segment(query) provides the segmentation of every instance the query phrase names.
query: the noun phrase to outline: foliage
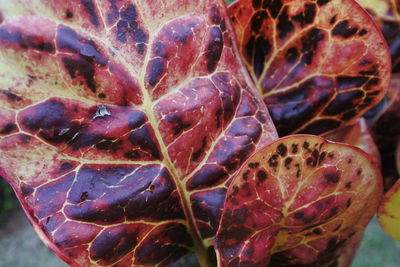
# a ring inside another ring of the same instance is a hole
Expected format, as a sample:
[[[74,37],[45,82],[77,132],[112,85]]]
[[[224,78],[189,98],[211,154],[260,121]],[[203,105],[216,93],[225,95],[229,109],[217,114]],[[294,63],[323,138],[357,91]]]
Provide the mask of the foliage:
[[[168,265],[191,251],[195,251],[202,266],[211,266],[215,245],[220,266],[244,266],[271,263],[316,265],[322,263],[349,264],[365,227],[373,214],[380,199],[381,181],[373,159],[375,152],[367,151],[370,155],[352,146],[331,143],[317,136],[292,136],[277,140],[276,126],[281,135],[300,132],[323,134],[342,125],[350,125],[366,111],[381,100],[390,81],[390,55],[380,31],[363,9],[352,0],[284,1],[240,0],[227,8],[221,0],[197,1],[112,1],[0,0],[0,151],[0,173],[10,183],[34,228],[48,247],[71,266],[98,266]],[[264,205],[248,207],[249,201],[233,201],[235,193],[256,202],[250,188],[264,195]],[[301,257],[307,249],[299,243],[304,239],[314,252],[308,257]],[[311,199],[301,193],[306,185],[314,189]],[[357,145],[360,140],[346,137],[342,141]],[[242,224],[246,225],[246,233],[233,228]],[[246,171],[250,173],[249,183],[243,182]],[[367,132],[363,132],[363,140],[371,140]],[[265,224],[272,229],[256,228]],[[277,194],[272,198],[268,196],[271,191]]]

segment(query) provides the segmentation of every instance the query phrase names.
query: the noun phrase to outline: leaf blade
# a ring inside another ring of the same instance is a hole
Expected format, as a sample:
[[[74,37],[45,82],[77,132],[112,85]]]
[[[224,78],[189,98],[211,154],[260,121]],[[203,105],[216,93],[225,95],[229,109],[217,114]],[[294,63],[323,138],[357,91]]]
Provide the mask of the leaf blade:
[[[334,262],[345,249],[356,245],[362,236],[362,232],[376,210],[382,191],[382,182],[379,172],[366,153],[359,149],[347,145],[331,143],[317,136],[298,135],[280,139],[256,153],[244,166],[230,187],[227,196],[227,201],[216,241],[219,263],[225,266],[239,266],[263,264],[277,265],[282,264],[326,264]]]
[[[281,136],[296,133],[320,134],[336,128],[359,117],[382,98],[390,80],[389,52],[382,35],[366,12],[354,1],[255,1],[245,0],[236,2],[229,6],[229,11],[237,36],[242,57],[253,78],[256,82],[259,92],[267,106]]]

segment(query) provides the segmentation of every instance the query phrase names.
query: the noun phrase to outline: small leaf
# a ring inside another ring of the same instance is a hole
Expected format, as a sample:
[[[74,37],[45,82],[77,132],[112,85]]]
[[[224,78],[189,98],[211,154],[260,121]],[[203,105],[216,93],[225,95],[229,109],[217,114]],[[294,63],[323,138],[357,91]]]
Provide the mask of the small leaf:
[[[391,188],[385,195],[380,205],[378,212],[378,219],[384,231],[395,240],[400,241],[400,178]]]
[[[345,251],[357,245],[367,224],[375,212],[382,194],[382,183],[379,171],[368,155],[360,149],[344,144],[332,143],[316,136],[299,135],[280,139],[254,154],[245,164],[229,188],[220,226],[217,234],[216,245],[220,266],[262,266],[297,265],[320,266],[334,262]]]
[[[354,120],[380,101],[384,95],[389,83],[391,69],[389,52],[382,34],[368,14],[354,0],[305,1],[297,0],[291,1],[285,0],[263,1],[241,0],[230,5],[229,11],[237,37],[241,54],[268,108],[280,135],[283,136],[292,133],[302,133],[321,134]]]

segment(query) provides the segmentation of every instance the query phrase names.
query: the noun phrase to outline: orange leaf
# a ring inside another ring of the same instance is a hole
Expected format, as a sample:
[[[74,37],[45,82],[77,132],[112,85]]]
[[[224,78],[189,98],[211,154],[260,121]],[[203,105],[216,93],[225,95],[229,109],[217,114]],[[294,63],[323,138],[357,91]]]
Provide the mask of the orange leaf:
[[[254,154],[246,163],[228,189],[227,198],[216,240],[219,263],[223,266],[262,266],[297,265],[320,266],[335,262],[341,254],[357,245],[367,224],[375,212],[382,194],[382,183],[380,173],[368,154],[357,148],[344,144],[332,143],[316,136],[299,135],[280,139]]]

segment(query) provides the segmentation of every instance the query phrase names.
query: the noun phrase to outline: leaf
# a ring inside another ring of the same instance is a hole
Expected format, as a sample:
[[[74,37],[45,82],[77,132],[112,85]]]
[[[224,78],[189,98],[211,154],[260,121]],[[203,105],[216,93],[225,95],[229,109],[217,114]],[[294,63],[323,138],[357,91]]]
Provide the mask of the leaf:
[[[0,26],[0,151],[0,173],[13,187],[29,219],[44,242],[71,266],[98,266],[165,265],[171,263],[189,251],[196,251],[203,265],[207,265],[207,251],[216,232],[228,184],[239,168],[252,152],[274,140],[277,136],[266,107],[255,93],[255,88],[241,62],[233,41],[231,27],[223,1],[97,1],[89,0],[57,1],[53,0],[13,1],[0,0],[2,19]]]
[[[367,224],[375,212],[382,192],[382,183],[379,171],[368,155],[360,149],[344,144],[332,143],[316,136],[301,135],[282,138],[255,153],[245,164],[228,189],[227,198],[216,240],[217,255],[220,266],[324,266],[334,262],[339,256],[357,245]]]
[[[391,94],[389,104],[382,115],[371,125],[371,132],[380,152],[382,161],[382,171],[384,179],[384,183],[385,193],[394,184],[399,177],[399,174],[396,169],[396,161],[395,157],[396,145],[400,137],[400,95],[399,78],[396,74],[392,80],[392,86],[389,91]]]
[[[376,105],[365,113],[363,117],[367,120],[368,124],[369,125],[373,125],[387,110],[390,106],[394,104],[394,102],[396,99],[399,92],[400,84],[400,74],[396,73],[395,73],[391,75],[390,85],[383,99]]]
[[[354,124],[349,125],[339,128],[332,132],[324,135],[322,137],[335,142],[345,143],[351,145],[355,146],[361,149],[371,156],[371,158],[380,169],[381,164],[380,155],[379,151],[371,135],[367,124],[365,118],[358,118]]]
[[[400,52],[399,48],[400,36],[400,3],[396,0],[357,0],[358,3],[368,11],[368,13],[372,15],[382,32],[389,46],[392,59],[392,71],[396,73],[400,71]]]
[[[279,133],[282,137],[291,133],[300,133],[321,134],[354,120],[382,99],[389,84],[390,74],[390,55],[381,33],[366,12],[354,0],[324,0],[312,1],[280,0],[266,1],[240,0],[229,6],[229,12],[238,40],[241,54],[268,108]]]
[[[384,231],[395,240],[400,241],[400,178],[390,189],[385,195],[382,201],[378,210],[378,219]]]

